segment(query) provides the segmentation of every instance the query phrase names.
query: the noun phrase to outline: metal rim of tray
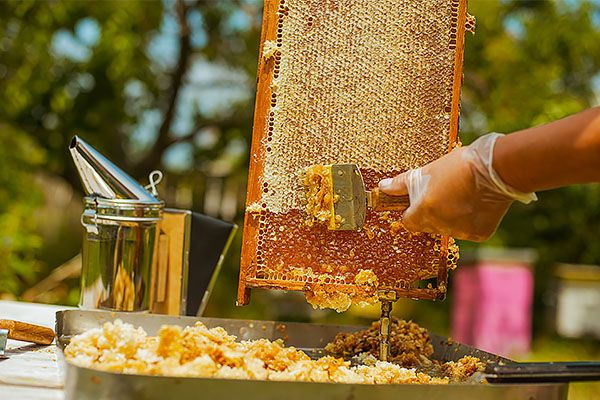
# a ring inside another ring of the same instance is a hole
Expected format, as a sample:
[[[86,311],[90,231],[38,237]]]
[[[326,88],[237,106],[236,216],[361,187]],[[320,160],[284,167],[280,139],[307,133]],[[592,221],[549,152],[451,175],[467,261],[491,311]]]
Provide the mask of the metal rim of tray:
[[[476,397],[487,400],[513,399],[518,400],[566,400],[569,386],[564,383],[507,384],[452,383],[448,385],[421,385],[417,384],[377,385],[281,381],[237,380],[214,378],[172,377],[148,375],[132,375],[102,371],[80,367],[65,361],[67,366],[66,399],[112,398],[129,399],[158,399],[171,398],[186,399],[199,398],[197,394],[202,393],[202,398],[228,399],[243,395],[244,400],[285,398],[286,400],[305,399],[310,397],[344,399],[387,399],[408,396],[414,400],[453,400]],[[320,348],[332,339],[335,333],[356,331],[365,327],[342,325],[322,325],[305,323],[204,318],[101,311],[68,310],[57,312],[56,329],[59,347],[63,349],[71,337],[89,329],[99,327],[105,322],[117,319],[142,327],[150,334],[154,334],[162,324],[188,326],[200,321],[210,327],[222,326],[230,333],[244,340],[259,338],[283,339],[286,345],[301,348]],[[434,358],[445,361],[458,359],[465,355],[477,356],[487,362],[513,363],[512,361],[456,342],[450,342],[439,335],[431,335],[435,351]]]

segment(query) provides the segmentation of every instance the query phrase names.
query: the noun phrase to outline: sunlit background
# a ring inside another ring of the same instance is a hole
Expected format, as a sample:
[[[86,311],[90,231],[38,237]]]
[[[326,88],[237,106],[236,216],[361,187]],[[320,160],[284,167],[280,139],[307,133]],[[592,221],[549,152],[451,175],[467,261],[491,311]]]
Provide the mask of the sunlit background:
[[[145,185],[150,171],[160,168],[166,175],[158,191],[169,206],[190,209],[242,225],[255,89],[255,80],[263,2],[249,1],[153,1],[0,1],[0,299],[76,305],[79,295],[82,187],[67,148],[72,135],[79,135]],[[469,12],[477,18],[476,34],[466,38],[460,137],[465,145],[488,131],[509,132],[550,121],[598,104],[600,93],[600,3],[572,1],[469,1]],[[529,348],[510,355],[517,359],[552,360],[600,359],[600,278],[597,269],[578,265],[600,265],[600,186],[586,185],[540,193],[538,203],[514,206],[487,247],[532,249],[533,309],[525,316],[532,320],[533,339]],[[239,232],[229,252],[206,313],[211,316],[367,323],[378,311],[355,309],[340,315],[332,311],[313,311],[298,294],[257,292],[248,307],[236,308],[235,303],[241,236]],[[439,334],[451,334],[456,294],[451,286],[447,302],[401,301],[395,306],[395,316],[414,320]],[[588,328],[567,338],[557,327],[556,308],[573,286],[584,294],[569,307],[587,307]],[[573,398],[594,398],[600,386],[579,384],[572,387]],[[476,245],[460,243],[464,255]],[[573,265],[556,269],[559,263]]]

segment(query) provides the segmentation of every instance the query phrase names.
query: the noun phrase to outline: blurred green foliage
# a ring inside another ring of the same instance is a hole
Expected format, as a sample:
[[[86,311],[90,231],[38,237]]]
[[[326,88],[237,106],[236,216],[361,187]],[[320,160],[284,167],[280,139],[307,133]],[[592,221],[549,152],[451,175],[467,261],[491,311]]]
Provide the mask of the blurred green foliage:
[[[66,149],[72,134],[77,133],[142,182],[149,171],[157,167],[167,171],[165,193],[184,183],[192,188],[192,206],[197,212],[204,209],[205,180],[219,165],[227,181],[244,188],[248,160],[262,3],[251,1],[148,2],[144,1],[92,1],[88,2],[0,1],[0,109],[0,291],[19,296],[27,286],[49,274],[52,269],[72,256],[80,232],[61,232],[58,238],[42,240],[39,233],[45,221],[36,219],[36,212],[44,203],[35,182],[40,173],[59,176],[80,192],[79,182]],[[557,119],[596,104],[600,80],[600,4],[593,2],[470,0],[469,12],[477,17],[476,35],[466,37],[461,133],[464,144],[489,131],[509,132]],[[542,299],[555,261],[600,264],[600,243],[596,239],[600,230],[600,189],[597,185],[572,187],[540,194],[540,201],[530,206],[514,205],[490,244],[534,248],[540,253],[536,279],[536,321],[541,324]],[[233,245],[209,307],[210,315],[264,317],[271,299],[258,292],[249,308],[237,309],[234,305],[240,245],[240,237]],[[220,75],[215,75],[216,95],[191,100],[183,95],[196,89],[191,70],[200,64],[240,78],[237,89],[245,95],[218,105]],[[402,312],[440,332],[447,331],[448,304],[414,303]],[[180,145],[188,146],[190,161],[184,169],[171,169],[166,161],[168,153]],[[61,37],[75,43],[75,54],[68,55]],[[182,129],[177,124],[184,112],[192,123]],[[241,225],[243,201],[239,202],[236,220]],[[97,36],[86,34],[85,25],[99,31]],[[148,115],[155,116],[156,122],[148,125]],[[463,242],[465,249],[476,245]]]
[[[248,141],[251,128],[253,87],[245,87],[247,98],[242,104],[233,101],[216,111],[206,111],[196,103],[182,112],[182,91],[194,84],[189,77],[191,68],[202,62],[226,71],[234,70],[252,80],[255,73],[260,26],[261,4],[254,2],[93,1],[89,2],[21,1],[2,1],[0,7],[0,175],[0,295],[8,293],[17,296],[73,256],[73,241],[77,249],[80,232],[68,232],[59,226],[42,226],[48,221],[38,218],[45,201],[36,182],[51,176],[61,177],[81,196],[81,186],[67,149],[73,134],[80,135],[125,170],[144,182],[151,169],[164,168],[164,156],[170,148],[184,143],[193,148],[191,167],[182,173],[167,174],[167,181],[174,184],[185,180],[198,183],[194,204],[202,208],[202,177],[213,163],[223,159],[230,164],[230,176],[244,186],[247,152],[236,157],[227,152],[227,146],[237,140]],[[193,124],[184,130],[177,128],[178,114],[185,111]],[[209,145],[196,143],[203,130],[209,130],[216,137]],[[73,219],[78,211],[64,209],[64,219]],[[148,115],[157,116],[158,121],[148,127]],[[50,231],[46,237],[39,236],[41,230]]]
[[[468,143],[481,134],[492,131],[507,133],[555,120],[598,104],[600,60],[600,6],[597,2],[547,1],[470,1],[469,12],[477,17],[476,36],[466,38],[461,133],[462,142]],[[487,244],[515,247],[531,247],[538,251],[539,258],[536,268],[536,301],[534,307],[534,323],[538,330],[544,326],[544,296],[551,281],[553,265],[557,262],[600,264],[600,243],[595,239],[600,231],[600,187],[595,184],[569,187],[537,194],[540,200],[528,206],[517,204],[513,205],[494,236]],[[466,249],[475,245],[470,243],[461,243],[461,248]]]
[[[0,189],[0,232],[0,292],[20,293],[27,285],[33,284],[39,264],[36,258],[36,251],[41,247],[41,239],[36,233],[36,209],[39,205],[41,200],[39,191],[33,181],[35,169],[41,167],[45,159],[45,154],[35,143],[32,139],[7,125],[0,123]]]

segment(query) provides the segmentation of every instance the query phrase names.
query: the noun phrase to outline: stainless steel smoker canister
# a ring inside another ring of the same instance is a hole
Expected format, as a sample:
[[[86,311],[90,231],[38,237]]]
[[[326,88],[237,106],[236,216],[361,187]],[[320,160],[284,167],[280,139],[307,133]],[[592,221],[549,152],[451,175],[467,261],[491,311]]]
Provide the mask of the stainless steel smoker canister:
[[[80,308],[95,308],[124,311],[145,311],[149,309],[152,273],[157,262],[158,237],[159,233],[158,224],[162,217],[164,203],[88,144],[75,135],[69,147],[87,195],[84,200],[84,211],[81,217],[82,224],[85,228],[82,253],[82,266]]]
[[[128,311],[143,311],[148,309],[149,305],[152,272],[157,259],[157,243],[158,233],[157,224],[162,216],[163,203],[148,203],[136,200],[124,199],[106,199],[98,197],[86,197],[84,210],[81,221],[86,230],[84,237],[82,253],[82,268],[80,308],[97,308]]]

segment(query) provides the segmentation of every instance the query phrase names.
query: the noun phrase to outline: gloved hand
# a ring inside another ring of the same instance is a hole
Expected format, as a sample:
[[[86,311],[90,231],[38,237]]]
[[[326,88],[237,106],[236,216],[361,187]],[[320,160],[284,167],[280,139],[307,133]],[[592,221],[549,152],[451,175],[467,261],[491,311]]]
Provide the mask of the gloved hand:
[[[448,154],[433,162],[420,168],[408,171],[395,177],[382,180],[379,184],[380,191],[392,195],[409,195],[410,205],[403,215],[403,226],[411,232],[425,232],[442,234],[473,241],[483,241],[492,235],[514,199],[526,203],[537,200],[535,193],[522,193],[504,183],[494,169],[492,164],[495,141],[503,135],[496,133],[492,133],[481,137],[470,145],[455,149]]]

